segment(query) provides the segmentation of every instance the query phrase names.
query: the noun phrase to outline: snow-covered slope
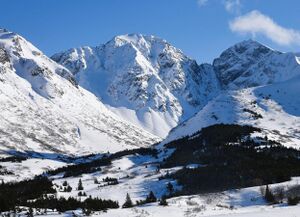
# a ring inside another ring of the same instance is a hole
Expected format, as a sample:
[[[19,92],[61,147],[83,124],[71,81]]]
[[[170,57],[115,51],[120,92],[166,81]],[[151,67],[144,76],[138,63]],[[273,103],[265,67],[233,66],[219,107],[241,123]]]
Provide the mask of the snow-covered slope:
[[[37,152],[61,152],[67,154],[78,154],[89,153],[97,151],[115,151],[136,146],[143,146],[151,144],[157,141],[157,137],[125,121],[110,111],[91,93],[77,85],[72,75],[67,69],[48,58],[30,43],[20,36],[14,33],[0,29],[0,36],[0,150],[3,151],[17,150],[22,151],[31,150]]]
[[[147,36],[136,34],[117,36],[105,44],[95,47],[83,47],[56,54],[51,58],[68,68],[75,76],[79,84],[96,95],[113,111],[117,114],[153,133],[161,137],[165,137],[171,128],[175,127],[179,122],[191,116],[201,108],[211,99],[215,96],[219,89],[218,82],[211,65],[206,64],[200,66],[193,60],[184,55],[180,50],[175,48],[164,40],[151,36]]]
[[[222,86],[222,93],[212,100],[192,118],[184,122],[172,130],[164,143],[168,142],[181,137],[195,133],[205,127],[219,123],[236,123],[244,125],[249,124],[263,129],[263,134],[288,146],[300,147],[300,136],[299,132],[300,122],[300,102],[298,98],[298,94],[300,90],[300,71],[299,58],[291,53],[280,53],[264,46],[252,40],[248,40],[235,45],[223,52],[219,58],[215,59],[213,66]]]
[[[200,130],[201,128],[220,123],[227,123],[225,124],[235,123],[243,125],[251,125],[262,129],[262,135],[279,142],[287,146],[300,147],[300,135],[299,131],[300,123],[300,101],[298,96],[300,85],[300,76],[291,80],[271,85],[232,91],[225,91],[216,98],[210,102],[192,118],[181,124],[171,131],[165,142],[171,141],[184,136],[193,134]]]

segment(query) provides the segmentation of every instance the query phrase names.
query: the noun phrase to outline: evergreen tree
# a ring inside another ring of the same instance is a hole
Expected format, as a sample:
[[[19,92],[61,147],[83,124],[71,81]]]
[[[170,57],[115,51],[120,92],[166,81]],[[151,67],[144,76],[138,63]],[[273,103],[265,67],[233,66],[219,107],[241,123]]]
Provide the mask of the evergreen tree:
[[[122,207],[123,208],[128,208],[133,207],[133,204],[129,194],[127,192],[126,199],[126,200]]]
[[[84,190],[82,183],[82,181],[83,180],[79,179],[78,187],[77,190],[82,191],[80,190]]]
[[[157,200],[157,199],[152,191],[151,190],[148,196],[147,195],[146,201],[147,203],[156,202]]]
[[[266,201],[270,203],[274,203],[275,202],[275,198],[274,195],[270,189],[268,185],[267,184],[264,197]]]

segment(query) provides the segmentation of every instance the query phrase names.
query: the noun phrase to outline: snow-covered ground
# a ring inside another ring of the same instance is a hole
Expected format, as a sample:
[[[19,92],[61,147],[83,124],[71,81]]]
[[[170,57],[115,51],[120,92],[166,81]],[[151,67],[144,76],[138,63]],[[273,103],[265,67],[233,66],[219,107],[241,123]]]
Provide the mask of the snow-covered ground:
[[[163,217],[167,216],[178,217],[206,217],[210,216],[215,217],[284,217],[298,217],[300,212],[300,206],[258,206],[246,207],[235,209],[230,209],[223,207],[217,207],[213,209],[207,210],[203,206],[199,205],[196,201],[192,201],[188,198],[175,198],[177,199],[168,200],[169,205],[165,207],[159,206],[156,204],[150,204],[139,207],[136,207],[128,209],[113,209],[106,212],[96,212],[91,214],[90,216],[117,217]],[[84,216],[81,210],[68,211],[64,213],[59,213],[48,210],[47,214],[39,213],[38,217],[39,216],[51,216],[55,217],[62,216]],[[26,216],[25,212],[20,216]]]
[[[142,156],[130,155],[114,160],[111,165],[102,167],[100,171],[89,174],[82,174],[81,176],[64,178],[59,174],[51,177],[58,191],[57,197],[72,197],[84,199],[89,196],[115,200],[121,205],[125,202],[126,194],[129,193],[133,202],[143,199],[145,199],[151,190],[159,198],[167,192],[166,184],[170,181],[175,187],[175,189],[180,189],[175,180],[158,180],[160,176],[167,173],[171,173],[181,168],[179,167],[157,170],[157,163],[161,158],[156,159],[150,156]],[[105,212],[97,212],[92,215],[97,215],[113,217],[152,216],[166,216],[168,215],[176,217],[186,216],[195,217],[199,216],[238,217],[258,216],[263,217],[278,216],[283,215],[289,217],[298,217],[300,210],[300,206],[288,206],[285,200],[282,204],[272,205],[268,205],[263,198],[261,194],[261,186],[253,187],[214,193],[175,197],[167,200],[168,206],[164,207],[158,205],[158,202],[127,209],[112,209]],[[44,159],[31,159],[18,163],[1,163],[0,165],[17,172],[21,177],[28,177],[41,173],[44,169],[55,168],[66,165],[65,163]],[[270,185],[271,190],[280,187],[287,189],[292,186],[299,185],[300,181],[300,177],[296,177],[289,181]],[[73,215],[71,211],[61,214],[56,213],[49,210],[47,216],[68,216]],[[115,185],[107,185],[107,182],[102,180],[107,177],[117,179],[119,183]],[[65,180],[72,188],[72,192],[63,192],[61,188]],[[77,188],[80,178],[84,189],[80,192],[85,192],[87,196],[79,196]],[[1,176],[12,182],[13,178],[19,179],[13,176]],[[80,215],[81,211],[73,211]],[[196,165],[190,165],[192,168]],[[24,166],[21,169],[20,165]],[[97,183],[94,182],[97,178]]]
[[[59,196],[67,197],[71,196],[78,197],[78,189],[76,191],[80,178],[82,181],[85,193],[89,196],[115,200],[121,205],[125,202],[126,194],[129,193],[133,203],[137,200],[145,199],[151,190],[159,198],[168,192],[166,186],[169,181],[175,186],[175,189],[180,189],[175,180],[160,180],[157,178],[164,174],[174,172],[182,167],[157,170],[155,160],[151,157],[127,156],[114,161],[111,166],[103,167],[101,172],[89,174],[84,174],[79,177],[60,178],[59,176],[55,176],[54,183],[60,186],[66,180],[72,188],[72,192],[58,192]],[[281,204],[272,206],[266,203],[261,194],[261,186],[246,188],[216,193],[176,197],[167,200],[170,206],[165,207],[159,206],[158,202],[135,207],[131,209],[124,209],[110,210],[105,214],[100,214],[106,216],[165,216],[168,214],[172,216],[224,216],[230,216],[249,215],[262,212],[263,216],[268,216],[275,212],[283,208],[281,212],[286,213],[300,211],[300,207],[296,208],[287,207],[287,202],[285,201]],[[287,189],[292,186],[299,185],[300,178],[296,177],[289,181],[270,185],[271,190],[280,187]],[[107,177],[118,178],[119,184],[106,186],[102,179]],[[95,177],[99,181],[98,185],[94,183]]]
[[[292,207],[281,207],[261,206],[246,208],[242,208],[234,210],[230,210],[225,208],[216,208],[212,210],[207,211],[203,210],[204,207],[199,206],[195,203],[190,205],[186,205],[189,200],[185,200],[186,204],[181,205],[180,203],[173,204],[173,200],[168,207],[148,206],[130,209],[126,209],[110,210],[106,213],[101,213],[100,216],[109,217],[145,217],[149,216],[162,217],[168,216],[177,217],[203,217],[207,216],[222,217],[283,217],[298,217],[300,212],[300,206]],[[93,215],[95,216],[99,214]]]
[[[151,190],[159,197],[167,193],[166,186],[169,181],[176,187],[176,182],[172,180],[160,180],[158,178],[167,172],[173,172],[181,168],[180,167],[166,170],[165,169],[157,170],[157,165],[152,157],[148,156],[144,157],[136,156],[126,156],[112,162],[112,165],[101,168],[101,171],[90,174],[83,174],[82,176],[76,177],[60,178],[60,176],[55,176],[54,183],[61,187],[64,181],[67,181],[72,188],[72,192],[58,192],[58,196],[68,197],[70,196],[77,197],[79,191],[76,190],[80,179],[83,181],[84,191],[88,196],[105,198],[119,201],[120,205],[124,203],[126,194],[129,193],[133,201],[145,199]],[[115,185],[105,185],[108,183],[102,180],[107,177],[118,179],[119,184]],[[95,184],[95,178],[99,183]]]
[[[0,162],[0,166],[4,168],[0,168],[0,172],[4,170],[9,172],[11,173],[7,174],[0,175],[0,180],[6,182],[13,182],[20,181],[26,179],[30,179],[34,177],[35,175],[39,175],[48,170],[52,170],[67,165],[66,163],[55,160],[44,159],[30,158],[32,159],[28,159],[21,162]]]
[[[281,216],[294,217],[298,217],[300,212],[300,206],[288,206],[285,200],[282,204],[272,205],[268,205],[263,199],[260,192],[260,187],[252,187],[250,188],[241,189],[217,193],[207,194],[175,197],[167,200],[169,206],[162,206],[158,205],[158,202],[126,209],[111,209],[106,212],[96,212],[92,214],[92,216],[123,217],[145,217],[149,216],[162,217],[166,216],[183,217],[203,217],[207,216],[226,217],[277,217]],[[105,195],[110,198],[114,198],[122,204],[127,192],[136,192],[137,186],[133,185],[131,189],[125,188],[111,188]],[[299,184],[300,178],[295,178],[288,182],[270,185],[271,189],[280,186],[287,188],[296,184]],[[61,214],[54,212],[48,211],[47,216],[71,216],[73,212],[81,216],[82,212],[79,210],[71,211]],[[88,189],[89,184],[83,178],[84,187]],[[101,195],[98,192],[94,194]],[[97,191],[102,191],[98,189]],[[134,193],[130,195],[135,195]]]
[[[157,159],[151,156],[131,155],[122,157],[112,161],[111,165],[101,167],[101,170],[93,173],[83,174],[77,177],[71,177],[65,178],[61,174],[50,176],[58,192],[57,197],[67,197],[71,196],[83,200],[89,196],[115,200],[119,202],[120,206],[125,202],[126,194],[129,193],[133,203],[137,200],[145,199],[149,192],[153,191],[158,198],[167,193],[166,183],[171,182],[176,189],[180,189],[175,180],[159,180],[160,176],[177,171],[183,167],[178,167],[167,169],[157,169],[158,164],[168,153],[162,153]],[[297,217],[300,210],[300,206],[289,207],[284,200],[282,204],[272,205],[268,205],[263,198],[261,194],[261,186],[252,187],[215,193],[175,197],[167,200],[168,206],[164,207],[158,205],[158,202],[127,209],[112,209],[105,212],[99,212],[93,213],[93,217],[97,215],[111,217],[137,217],[156,216],[160,217],[167,216],[182,217],[180,216],[195,217],[202,216],[235,217],[248,217],[252,216],[267,217],[283,215],[289,217]],[[9,171],[14,172],[14,175],[6,175],[0,176],[5,181],[15,181],[31,177],[49,169],[54,169],[66,165],[66,163],[58,161],[57,157],[50,160],[50,156],[49,159],[32,158],[18,163],[8,162],[1,162],[0,165]],[[300,181],[300,177],[296,177],[289,181],[270,185],[271,190],[280,187],[287,189],[292,186],[299,185]],[[47,216],[72,216],[72,211],[60,214],[49,210]],[[107,181],[102,180],[107,177],[118,179],[118,184],[114,185],[107,185]],[[72,192],[63,192],[61,187],[65,181],[72,187]],[[80,192],[85,192],[87,196],[78,196],[79,191],[77,189],[80,178],[84,189]],[[203,165],[188,165],[192,168]],[[81,210],[75,211],[76,214],[81,215]],[[97,183],[94,182],[97,178]]]

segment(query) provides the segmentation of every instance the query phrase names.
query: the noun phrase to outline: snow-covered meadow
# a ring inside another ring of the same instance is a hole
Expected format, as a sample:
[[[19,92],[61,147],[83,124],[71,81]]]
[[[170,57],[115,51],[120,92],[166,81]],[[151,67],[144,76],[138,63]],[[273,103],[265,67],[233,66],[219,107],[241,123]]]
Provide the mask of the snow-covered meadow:
[[[114,160],[110,166],[101,167],[101,171],[87,174],[83,174],[77,177],[69,177],[65,178],[60,174],[50,177],[53,181],[54,185],[58,192],[56,197],[74,197],[83,200],[89,196],[118,201],[120,206],[125,202],[126,194],[129,193],[133,202],[144,199],[152,190],[158,199],[167,192],[166,184],[170,181],[176,189],[180,189],[175,180],[158,180],[161,175],[174,172],[182,167],[178,167],[167,169],[157,169],[157,162],[162,159],[156,159],[150,156],[142,156],[130,155]],[[155,216],[160,217],[167,216],[182,217],[180,216],[195,217],[202,216],[235,217],[244,217],[257,216],[261,217],[280,216],[295,217],[299,216],[300,210],[300,206],[288,206],[286,200],[282,203],[274,205],[268,204],[264,199],[261,192],[261,186],[246,188],[214,193],[175,197],[167,199],[168,206],[160,206],[158,202],[127,208],[111,209],[106,212],[93,212],[91,216],[124,217],[140,216],[139,217]],[[2,162],[0,165],[5,167],[7,170],[14,171],[15,175],[1,176],[7,181],[12,181],[24,178],[31,178],[31,176],[39,174],[43,171],[67,165],[66,163],[45,159],[29,159],[18,163],[12,163]],[[270,188],[275,189],[279,187],[287,189],[300,183],[300,178],[295,177],[291,181],[270,185]],[[79,216],[83,214],[81,210],[68,211],[64,213],[58,213],[52,210],[47,210],[47,216],[71,216],[75,214]],[[118,179],[118,184],[113,185],[109,185],[104,180],[106,177]],[[63,183],[66,181],[73,191],[69,192],[63,192]],[[83,190],[77,190],[79,180],[82,180]],[[86,196],[78,196],[78,192],[85,192]],[[36,214],[43,216],[43,211],[36,211]],[[192,165],[189,167],[194,167],[197,165]]]

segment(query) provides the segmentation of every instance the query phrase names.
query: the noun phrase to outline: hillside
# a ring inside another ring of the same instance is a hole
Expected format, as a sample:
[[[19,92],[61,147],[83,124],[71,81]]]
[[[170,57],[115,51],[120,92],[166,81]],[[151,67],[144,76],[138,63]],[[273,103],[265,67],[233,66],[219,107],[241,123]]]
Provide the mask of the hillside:
[[[98,152],[116,151],[139,146],[146,146],[159,140],[158,138],[119,117],[110,111],[91,93],[76,84],[72,74],[67,69],[51,60],[47,57],[30,43],[17,34],[1,29],[0,36],[0,108],[1,112],[0,117],[0,149],[3,154],[18,151],[29,151],[45,153],[50,152],[54,153],[73,154],[77,155]]]
[[[173,129],[163,143],[166,143],[187,135],[191,135],[204,127],[220,123],[232,124],[251,125],[262,129],[261,134],[280,142],[285,145],[291,147],[299,147],[300,143],[299,130],[300,122],[298,109],[300,105],[297,95],[299,91],[300,65],[297,57],[291,53],[280,53],[264,46],[256,42],[249,40],[235,45],[222,53],[221,56],[214,61],[213,66],[222,86],[222,90],[220,94],[209,102],[193,117]]]

